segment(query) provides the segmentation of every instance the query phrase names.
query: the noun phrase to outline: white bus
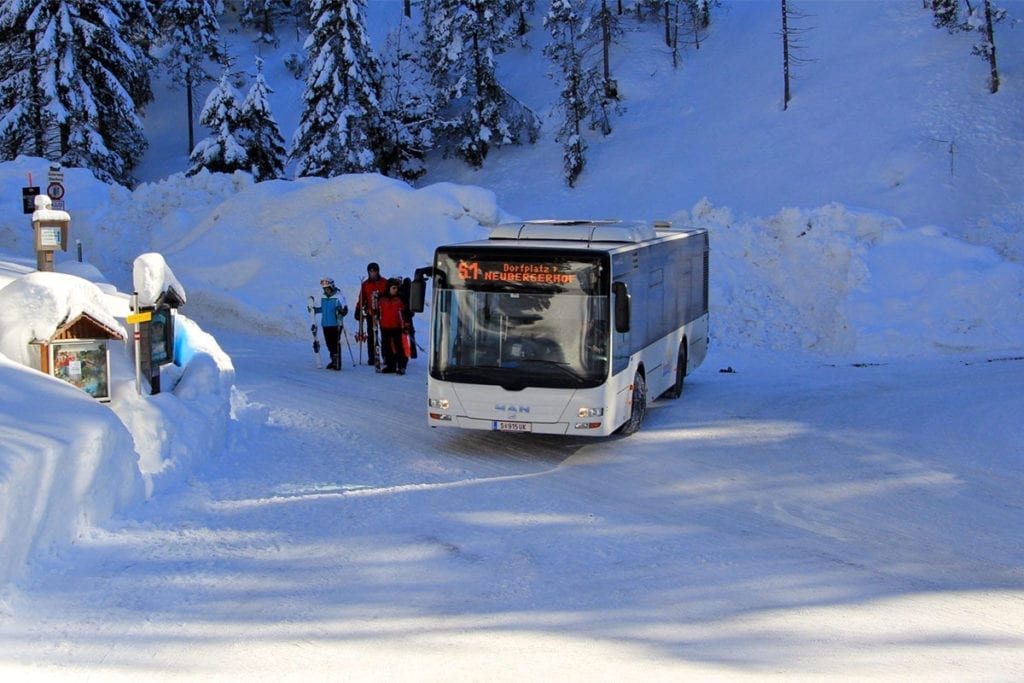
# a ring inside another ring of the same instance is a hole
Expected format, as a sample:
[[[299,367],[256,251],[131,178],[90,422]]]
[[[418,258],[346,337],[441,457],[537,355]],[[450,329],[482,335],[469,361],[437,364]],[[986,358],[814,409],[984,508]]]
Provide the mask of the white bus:
[[[631,435],[641,427],[649,397],[679,397],[686,375],[704,361],[708,345],[708,234],[706,230],[678,230],[665,223],[548,220],[501,224],[492,229],[489,239],[437,248],[432,267],[418,271],[411,293],[412,310],[423,311],[426,272],[432,275],[433,288],[428,355],[428,423],[432,426],[515,432],[604,436],[617,432]]]

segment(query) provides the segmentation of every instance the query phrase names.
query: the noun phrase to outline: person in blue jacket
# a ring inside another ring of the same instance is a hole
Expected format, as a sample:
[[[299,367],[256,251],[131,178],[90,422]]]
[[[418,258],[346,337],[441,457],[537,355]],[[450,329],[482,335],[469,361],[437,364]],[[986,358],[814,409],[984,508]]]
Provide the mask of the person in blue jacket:
[[[321,280],[323,295],[319,306],[312,307],[313,312],[320,314],[321,327],[324,339],[332,361],[327,365],[327,369],[341,370],[341,352],[340,341],[344,317],[348,312],[347,302],[344,296],[336,287],[333,279],[327,278]]]

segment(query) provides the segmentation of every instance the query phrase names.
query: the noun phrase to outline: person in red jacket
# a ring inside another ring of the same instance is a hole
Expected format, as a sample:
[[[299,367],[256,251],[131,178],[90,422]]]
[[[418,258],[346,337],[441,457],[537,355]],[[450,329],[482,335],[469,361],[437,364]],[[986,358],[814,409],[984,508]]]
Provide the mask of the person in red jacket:
[[[379,263],[372,262],[367,265],[367,279],[362,282],[356,304],[355,316],[357,320],[361,320],[364,326],[368,352],[367,359],[369,365],[377,365],[377,352],[374,328],[377,318],[377,310],[374,304],[374,292],[378,298],[384,296],[386,288],[386,280],[381,277]]]
[[[378,309],[381,339],[381,350],[384,366],[381,372],[388,373],[405,374],[408,361],[404,348],[402,336],[408,328],[408,312],[399,293],[401,282],[400,278],[390,278],[387,282],[387,288],[385,293],[378,301]]]

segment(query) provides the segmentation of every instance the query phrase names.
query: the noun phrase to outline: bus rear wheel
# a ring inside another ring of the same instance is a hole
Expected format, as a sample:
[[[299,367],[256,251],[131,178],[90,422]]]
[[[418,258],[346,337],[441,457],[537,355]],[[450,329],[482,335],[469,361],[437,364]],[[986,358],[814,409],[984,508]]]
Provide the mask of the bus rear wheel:
[[[682,393],[686,374],[687,364],[687,351],[685,341],[681,343],[678,354],[676,374],[676,381],[671,387],[664,392],[664,397],[671,399],[676,399],[680,397]]]
[[[637,432],[640,428],[646,413],[647,392],[645,379],[642,373],[638,371],[634,379],[633,385],[630,417],[620,428],[620,433],[624,435],[630,435]]]

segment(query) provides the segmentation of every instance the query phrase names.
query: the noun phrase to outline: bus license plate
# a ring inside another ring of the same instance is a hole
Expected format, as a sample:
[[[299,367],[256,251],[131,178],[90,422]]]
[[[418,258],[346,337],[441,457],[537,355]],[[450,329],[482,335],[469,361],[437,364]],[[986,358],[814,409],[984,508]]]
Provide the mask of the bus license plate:
[[[507,421],[493,421],[493,431],[514,432],[532,432],[532,424],[527,422]]]

